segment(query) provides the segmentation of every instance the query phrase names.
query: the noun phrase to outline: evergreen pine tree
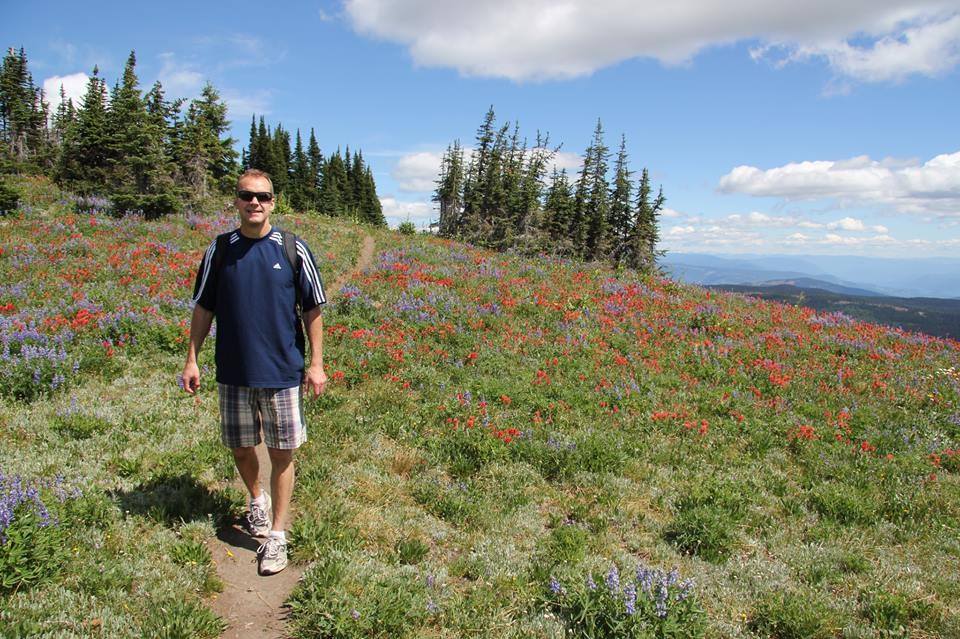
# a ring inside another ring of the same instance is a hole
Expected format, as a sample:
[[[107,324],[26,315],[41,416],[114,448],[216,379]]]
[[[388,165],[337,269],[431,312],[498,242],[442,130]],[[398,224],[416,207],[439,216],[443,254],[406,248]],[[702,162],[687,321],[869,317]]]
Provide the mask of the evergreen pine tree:
[[[589,217],[590,196],[593,174],[594,151],[592,143],[584,152],[580,173],[576,185],[572,211],[568,231],[573,255],[583,258],[588,257],[587,240],[587,229]]]
[[[659,239],[658,217],[666,201],[661,187],[656,198],[651,201],[650,197],[652,192],[648,172],[645,167],[642,172],[637,197],[633,228],[630,235],[628,261],[632,267],[645,272],[655,271],[656,267],[656,259],[664,253],[656,248]]]
[[[366,166],[364,170],[364,190],[365,212],[363,220],[368,223],[377,226],[386,226],[386,221],[382,209],[382,205],[377,194],[373,173],[370,167]]]
[[[299,211],[307,210],[308,206],[306,195],[309,179],[309,175],[306,155],[304,151],[300,131],[298,128],[296,134],[296,140],[290,172],[290,184],[288,188],[290,205],[296,210]]]
[[[76,115],[73,103],[71,99],[67,97],[63,85],[61,84],[59,93],[60,101],[56,112],[53,117],[51,135],[51,141],[57,149],[62,145],[66,135],[67,129],[73,125]]]
[[[108,180],[108,137],[106,103],[106,85],[99,75],[99,69],[94,67],[87,89],[76,117],[75,124],[67,129],[58,162],[56,173],[57,180],[81,194],[104,193]]]
[[[610,203],[608,223],[611,246],[611,259],[615,264],[621,261],[626,250],[633,221],[633,207],[631,173],[628,168],[625,136],[621,136],[621,143],[616,162],[614,182],[610,197]]]
[[[46,169],[50,159],[49,138],[47,125],[48,109],[42,90],[34,85],[28,66],[26,55],[22,47],[18,52],[10,48],[0,67],[0,161],[6,165],[5,170],[25,170],[29,172]]]
[[[174,192],[171,167],[165,154],[164,141],[165,130],[162,119],[155,115],[151,117],[141,96],[135,71],[136,61],[135,52],[130,52],[121,81],[115,86],[107,113],[108,133],[108,189],[118,210],[139,210],[149,217],[156,217],[179,208],[179,199]]]
[[[223,137],[228,130],[227,109],[215,88],[209,82],[201,91],[201,97],[190,102],[183,123],[179,141],[178,162],[185,183],[195,198],[203,198],[215,191],[226,192],[232,188],[237,169],[237,153],[233,148],[234,140],[229,137]]]
[[[243,169],[260,168],[262,161],[259,155],[260,150],[259,146],[258,131],[256,121],[256,115],[251,115],[251,125],[249,133],[249,142],[245,153],[246,157],[242,165]]]
[[[463,197],[464,179],[463,150],[458,139],[452,146],[447,148],[442,158],[440,173],[433,199],[438,204],[439,210],[438,233],[441,237],[457,237],[463,210]]]
[[[551,185],[547,193],[544,205],[545,211],[545,226],[552,245],[556,248],[555,252],[562,254],[571,254],[574,248],[570,239],[570,231],[575,205],[570,183],[565,168],[558,172],[555,167],[551,179]]]
[[[536,221],[535,217],[543,194],[545,173],[549,162],[556,152],[549,148],[549,136],[543,136],[538,132],[535,146],[529,152],[521,180],[516,233],[521,237],[529,236]]]
[[[585,258],[593,260],[598,259],[604,255],[608,248],[609,243],[608,228],[609,204],[609,186],[607,175],[609,151],[603,141],[603,134],[602,125],[598,118],[592,143],[593,155],[590,178],[588,201],[586,209],[586,235]]]
[[[326,161],[322,172],[322,181],[320,191],[320,198],[321,212],[334,217],[342,216],[344,212],[343,195],[347,180],[345,168],[341,152],[338,148]]]
[[[280,193],[286,193],[290,180],[289,172],[291,161],[290,137],[288,132],[278,122],[271,140],[272,156],[272,163],[267,170],[271,175],[275,192]]]
[[[324,163],[324,159],[320,148],[317,142],[313,128],[312,127],[306,155],[308,177],[306,185],[306,190],[305,197],[308,203],[307,207],[312,210],[321,210],[320,201],[320,195],[321,175]]]

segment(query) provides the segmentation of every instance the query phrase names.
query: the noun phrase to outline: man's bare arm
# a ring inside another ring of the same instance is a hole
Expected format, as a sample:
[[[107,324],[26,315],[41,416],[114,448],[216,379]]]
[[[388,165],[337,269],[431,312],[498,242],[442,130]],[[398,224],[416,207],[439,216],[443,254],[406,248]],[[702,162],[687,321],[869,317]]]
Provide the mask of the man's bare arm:
[[[311,357],[309,367],[305,370],[304,385],[308,391],[312,390],[314,398],[324,392],[327,382],[327,376],[324,370],[323,357],[323,326],[322,315],[318,306],[304,313],[303,317],[306,329],[306,333],[310,346]]]
[[[197,362],[198,354],[206,337],[209,333],[214,317],[214,313],[195,303],[190,325],[190,337],[186,362],[182,373],[183,389],[192,395],[200,386],[200,373]]]

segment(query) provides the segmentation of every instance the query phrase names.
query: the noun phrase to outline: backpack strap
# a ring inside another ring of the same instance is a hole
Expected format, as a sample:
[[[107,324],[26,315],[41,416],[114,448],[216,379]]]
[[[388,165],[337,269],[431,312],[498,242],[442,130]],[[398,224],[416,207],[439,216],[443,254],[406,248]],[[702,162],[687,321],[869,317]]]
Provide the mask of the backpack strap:
[[[230,233],[219,234],[216,238],[216,246],[213,258],[213,272],[218,275],[222,269],[225,260],[225,256],[228,245],[228,241]]]
[[[280,229],[283,242],[284,253],[290,266],[292,267],[294,275],[294,286],[296,297],[296,304],[298,315],[302,306],[299,282],[302,269],[302,259],[296,249],[297,237],[294,233]]]

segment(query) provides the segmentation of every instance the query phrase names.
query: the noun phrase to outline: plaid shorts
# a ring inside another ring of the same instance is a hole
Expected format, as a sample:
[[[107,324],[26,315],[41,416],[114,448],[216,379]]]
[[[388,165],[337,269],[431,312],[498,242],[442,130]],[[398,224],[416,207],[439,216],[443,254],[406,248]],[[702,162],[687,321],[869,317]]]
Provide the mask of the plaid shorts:
[[[256,446],[261,440],[261,429],[267,447],[277,449],[295,449],[302,445],[307,439],[303,409],[303,398],[300,385],[287,389],[265,388],[256,388],[218,384],[221,421],[221,440],[226,447],[232,448]]]

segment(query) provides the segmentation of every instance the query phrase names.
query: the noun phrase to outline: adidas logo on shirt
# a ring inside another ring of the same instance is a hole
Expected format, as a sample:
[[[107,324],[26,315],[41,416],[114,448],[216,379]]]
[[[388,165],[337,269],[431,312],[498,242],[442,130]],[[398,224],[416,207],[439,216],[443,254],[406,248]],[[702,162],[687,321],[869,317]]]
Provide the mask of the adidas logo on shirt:
[[[275,263],[273,267],[274,270],[281,270],[282,267],[281,266],[279,263]]]

